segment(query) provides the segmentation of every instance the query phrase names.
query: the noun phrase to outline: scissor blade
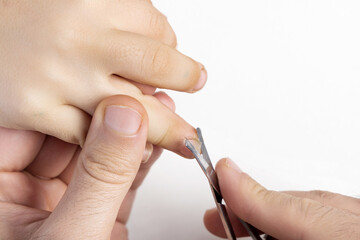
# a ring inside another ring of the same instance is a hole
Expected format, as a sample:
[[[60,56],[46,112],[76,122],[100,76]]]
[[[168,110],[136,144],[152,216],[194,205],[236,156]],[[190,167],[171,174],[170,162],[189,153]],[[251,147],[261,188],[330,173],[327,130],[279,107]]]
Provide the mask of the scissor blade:
[[[201,148],[202,154],[205,160],[207,161],[208,165],[209,165],[213,168],[212,162],[211,161],[207,150],[205,144],[202,134],[201,129],[199,128],[195,129],[197,130],[197,134],[201,145]]]
[[[222,204],[222,197],[215,192],[217,191],[213,188],[211,188],[212,192],[220,218],[222,223],[228,240],[236,240],[236,236],[235,236],[233,228],[226,209],[225,205]]]
[[[186,147],[193,153],[196,159],[202,170],[206,176],[209,182],[220,216],[222,222],[228,239],[231,240],[235,240],[236,238],[230,221],[227,213],[225,205],[222,204],[223,199],[219,187],[217,175],[214,169],[210,159],[206,148],[204,142],[200,128],[197,128],[197,132],[198,136],[201,146],[201,153],[199,153],[190,141],[186,139],[185,142]],[[239,219],[242,224],[252,239],[257,240],[262,240],[259,234],[257,229],[240,219]]]
[[[185,142],[186,147],[194,154],[195,158],[200,166],[202,170],[206,176],[210,184],[216,191],[219,195],[221,195],[217,177],[215,170],[212,165],[209,165],[209,161],[206,160],[203,155],[199,153],[190,141],[186,139]]]

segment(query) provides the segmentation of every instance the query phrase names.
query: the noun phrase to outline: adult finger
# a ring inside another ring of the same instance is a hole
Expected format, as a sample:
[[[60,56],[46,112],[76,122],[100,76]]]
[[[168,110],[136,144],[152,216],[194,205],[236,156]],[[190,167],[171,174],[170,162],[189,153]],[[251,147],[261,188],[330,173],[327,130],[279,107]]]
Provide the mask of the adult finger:
[[[38,132],[23,130],[10,129],[2,127],[0,127],[0,150],[1,154],[0,159],[0,172],[6,172],[21,171],[32,162],[40,150],[46,136]],[[13,160],[16,159],[16,161]]]
[[[109,239],[119,208],[135,177],[142,159],[145,147],[148,121],[146,111],[139,102],[132,98],[125,96],[113,96],[101,102],[94,115],[84,147],[79,157],[75,172],[64,196],[51,215],[41,227],[37,233],[50,239],[54,236],[60,236],[64,239]]]
[[[220,237],[225,238],[227,237],[221,218],[220,218],[218,210],[215,208],[206,211],[204,215],[204,224],[208,231],[213,234]],[[227,208],[228,215],[233,227],[235,235],[238,237],[241,237],[248,236],[248,234],[240,222],[237,217],[231,210]]]
[[[193,127],[177,114],[173,112],[173,106],[169,105],[164,99],[165,97],[170,104],[171,100],[164,93],[160,99],[158,93],[153,96],[142,94],[140,90],[125,80],[115,77],[108,81],[111,84],[106,84],[98,89],[94,88],[94,96],[90,99],[83,96],[78,98],[82,100],[78,100],[70,97],[67,101],[76,106],[82,106],[90,115],[94,114],[93,105],[95,105],[103,99],[109,96],[120,94],[126,94],[138,100],[145,108],[149,118],[148,142],[174,152],[185,157],[192,158],[193,154],[187,149],[184,143],[184,139],[197,139],[196,129]]]
[[[95,56],[99,65],[102,66],[109,75],[113,74],[145,84],[156,87],[170,89],[179,91],[194,92],[200,90],[205,84],[207,78],[207,74],[203,65],[186,56],[169,46],[161,42],[133,33],[117,31],[113,31],[105,32],[100,39],[96,35],[96,42],[98,45],[98,51]]]
[[[17,240],[30,239],[33,232],[42,224],[43,220],[49,216],[50,212],[10,202],[0,202],[0,221],[1,239],[8,239]]]
[[[278,239],[294,239],[298,240],[305,239],[357,239],[360,235],[360,218],[354,214],[324,205],[316,201],[309,199],[296,197],[289,194],[272,191],[269,191],[255,181],[249,176],[241,171],[230,159],[223,159],[218,163],[216,168],[222,193],[227,204],[237,216],[266,233]]]
[[[360,215],[360,199],[342,195],[340,194],[323,191],[316,190],[314,191],[285,191],[284,193],[290,194],[290,195],[302,198],[306,198],[314,200],[321,203],[322,204],[349,211],[355,214]]]
[[[81,149],[78,147],[72,156],[71,160],[69,162],[67,159],[68,163],[68,164],[61,174],[60,173],[59,177],[64,183],[68,185],[69,184],[72,177],[74,171],[76,167],[76,164],[78,160],[79,154]],[[156,154],[157,150],[159,147],[155,146],[155,148],[151,143],[147,143],[144,151],[142,160],[142,164],[144,164],[151,159],[154,154]],[[136,179],[135,179],[133,184],[133,186],[136,181]]]
[[[43,144],[41,149],[36,157],[26,169],[26,171],[35,176],[41,177],[43,179],[49,179],[54,178],[61,174],[68,165],[75,153],[79,145],[70,144],[51,136],[47,136]]]
[[[147,162],[150,161],[151,163],[151,159],[155,158],[157,159],[160,155],[162,151],[162,148],[158,146],[153,146],[153,144],[149,143],[147,143],[144,152],[141,166],[145,167],[149,165]],[[72,157],[72,158],[65,170],[60,174],[60,178],[64,183],[69,184],[71,178],[76,165],[80,149],[78,148]],[[174,102],[166,93],[162,92],[158,92],[153,95],[155,96],[159,101],[168,107],[171,111],[175,111],[175,104]],[[138,177],[134,180],[133,187],[135,183],[136,184]],[[141,173],[141,169],[140,169],[138,174],[137,176]]]
[[[143,157],[142,163],[134,181],[127,195],[122,204],[117,217],[117,221],[124,224],[126,223],[130,215],[133,203],[135,198],[136,192],[138,188],[144,180],[154,162],[159,158],[163,150],[161,147],[157,146],[147,143],[145,151]],[[171,98],[167,94],[163,92],[158,92],[153,95],[158,99],[158,100],[169,108],[173,111],[175,111],[175,104]],[[116,226],[113,227],[116,228]]]
[[[127,221],[130,215],[132,207],[136,194],[136,192],[138,188],[144,180],[154,162],[159,158],[163,150],[159,147],[155,146],[154,147],[153,153],[146,163],[142,163],[130,189],[123,202],[120,209],[117,217],[117,221],[121,223],[126,224]]]
[[[81,148],[79,147],[78,147],[75,152],[72,158],[67,166],[62,173],[58,176],[61,181],[62,181],[67,185],[69,185],[70,182],[73,174],[77,165],[77,162],[79,158],[81,152]]]

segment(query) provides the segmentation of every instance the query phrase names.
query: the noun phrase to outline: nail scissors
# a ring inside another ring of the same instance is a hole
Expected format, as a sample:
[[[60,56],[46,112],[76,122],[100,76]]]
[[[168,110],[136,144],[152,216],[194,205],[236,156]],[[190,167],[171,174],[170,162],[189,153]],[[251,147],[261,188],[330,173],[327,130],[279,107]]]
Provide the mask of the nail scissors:
[[[200,143],[200,148],[201,152],[199,152],[191,142],[187,139],[185,140],[185,144],[188,149],[193,153],[196,159],[202,170],[206,176],[209,182],[214,199],[223,225],[227,236],[228,240],[236,240],[236,237],[224,204],[223,197],[222,197],[218,181],[217,175],[209,157],[200,128],[197,128],[197,132]],[[239,220],[250,236],[254,240],[262,240],[257,229],[240,219]]]

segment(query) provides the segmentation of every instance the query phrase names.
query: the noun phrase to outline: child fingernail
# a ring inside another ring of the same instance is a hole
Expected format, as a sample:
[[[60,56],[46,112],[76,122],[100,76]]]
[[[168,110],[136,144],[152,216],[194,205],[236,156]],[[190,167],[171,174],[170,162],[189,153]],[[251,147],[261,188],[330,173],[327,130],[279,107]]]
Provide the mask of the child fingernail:
[[[133,135],[137,133],[139,129],[142,122],[142,118],[141,116],[137,111],[126,106],[112,105],[113,106],[108,106],[105,111],[105,120],[104,120],[107,125],[114,130],[123,135]]]
[[[142,162],[143,164],[149,161],[150,158],[152,154],[153,150],[153,145],[151,143],[147,143],[144,151]]]
[[[225,162],[228,167],[238,172],[238,173],[242,173],[243,171],[237,166],[235,162],[234,162],[229,158],[227,158]]]
[[[207,80],[207,73],[204,67],[200,64],[201,71],[200,73],[200,77],[197,83],[194,87],[193,90],[194,92],[200,90],[205,84]]]

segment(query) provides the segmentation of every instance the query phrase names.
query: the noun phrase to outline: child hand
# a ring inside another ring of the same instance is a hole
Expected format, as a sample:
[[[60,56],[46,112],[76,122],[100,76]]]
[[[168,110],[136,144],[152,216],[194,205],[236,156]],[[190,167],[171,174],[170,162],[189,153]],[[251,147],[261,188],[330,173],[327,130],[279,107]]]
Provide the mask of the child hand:
[[[91,117],[98,102],[110,95],[124,94],[134,97],[143,104],[149,116],[149,128],[148,141],[184,155],[189,154],[183,144],[179,144],[185,137],[190,138],[196,136],[195,129],[157,100],[155,96],[143,95],[144,85],[189,92],[197,91],[206,83],[206,73],[202,65],[178,52],[173,48],[176,44],[176,37],[165,17],[153,7],[149,1],[139,0],[104,1],[100,0],[88,1],[30,1],[22,0],[14,1],[0,0],[0,126],[11,128],[33,130],[54,136],[70,143],[83,144]],[[147,88],[146,93],[152,94],[154,90]]]

